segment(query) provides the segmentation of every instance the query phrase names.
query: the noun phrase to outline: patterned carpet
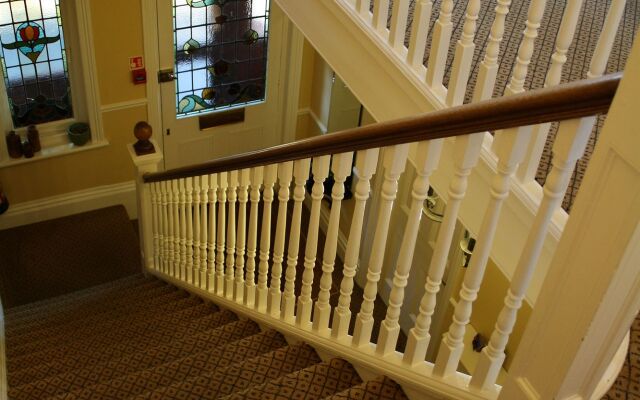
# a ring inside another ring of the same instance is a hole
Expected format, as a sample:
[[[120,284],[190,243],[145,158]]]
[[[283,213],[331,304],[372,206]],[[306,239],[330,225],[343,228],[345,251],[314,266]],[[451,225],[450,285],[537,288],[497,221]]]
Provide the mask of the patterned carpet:
[[[567,55],[567,61],[563,70],[562,83],[584,79],[608,9],[612,0],[585,0],[582,9],[573,43]],[[543,87],[565,6],[567,0],[548,0],[536,44],[525,87],[529,89]],[[501,48],[499,69],[494,96],[502,96],[515,63],[519,45],[525,25],[530,0],[512,1],[506,21],[505,33]],[[623,70],[631,48],[634,36],[640,24],[640,0],[628,0],[623,17],[606,70],[609,73]],[[479,65],[484,54],[495,12],[496,0],[482,1],[478,21],[478,28],[475,41],[476,49],[472,64],[472,74],[466,96],[466,102],[470,101],[476,81]],[[604,117],[600,117],[589,142],[584,158],[579,161],[563,204],[564,208],[569,211],[577,192],[604,121]],[[456,43],[461,35],[466,7],[468,0],[454,0],[453,22],[454,30],[450,48],[444,82],[447,87],[450,75]],[[536,179],[543,185],[551,167],[552,147],[558,126],[554,124],[547,141]],[[429,27],[429,37],[425,54],[425,66],[427,64],[433,26],[438,16],[442,0],[434,0],[433,11]],[[409,23],[405,42],[408,46],[415,4],[415,0],[411,0]]]
[[[288,345],[283,336],[274,331],[262,331],[253,321],[241,320],[233,313],[218,308],[156,279],[136,275],[86,290],[7,310],[6,317],[9,395],[11,399],[226,399],[366,399],[399,400],[407,398],[395,381],[382,377],[364,383],[350,364],[340,358],[323,362],[311,347],[305,344]]]
[[[4,307],[9,308],[83,289],[141,272],[139,243],[124,206],[116,206],[38,223],[0,231],[0,291]]]

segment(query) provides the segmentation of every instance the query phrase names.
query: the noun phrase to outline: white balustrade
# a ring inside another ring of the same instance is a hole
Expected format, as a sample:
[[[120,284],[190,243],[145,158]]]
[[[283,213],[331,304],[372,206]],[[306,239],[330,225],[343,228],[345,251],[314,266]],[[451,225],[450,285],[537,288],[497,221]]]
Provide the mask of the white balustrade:
[[[201,180],[199,176],[193,177],[193,216],[189,219],[193,221],[193,267],[191,279],[188,281],[198,287],[199,275],[201,264],[200,250],[201,240],[201,200],[200,196],[201,186]]]
[[[368,16],[370,13],[370,8],[371,0],[356,0],[356,4],[355,7],[359,14],[364,17]]]
[[[310,159],[302,159],[294,162],[294,168],[293,172],[294,182],[293,198],[294,202],[291,225],[289,232],[289,244],[287,254],[287,266],[285,274],[285,284],[282,302],[282,308],[281,315],[282,319],[290,323],[294,323],[295,319],[294,315],[295,309],[295,282],[297,271],[297,267],[301,232],[302,212],[303,202],[305,198],[305,185],[309,175],[310,163]]]
[[[239,183],[238,171],[232,171],[227,175],[229,176],[228,197],[228,216],[227,229],[226,252],[225,296],[229,299],[234,298],[235,272],[235,252],[236,230],[236,214],[237,190]]]
[[[373,316],[374,304],[377,294],[377,287],[380,276],[385,253],[391,215],[398,188],[398,181],[405,168],[409,149],[408,145],[398,145],[384,149],[384,178],[373,243],[367,271],[367,280],[364,290],[363,300],[360,311],[356,319],[353,340],[354,345],[359,347],[370,343],[374,321]]]
[[[433,373],[437,376],[449,376],[455,373],[464,347],[463,339],[466,327],[470,320],[473,302],[476,300],[488,261],[503,203],[508,196],[512,177],[523,158],[530,138],[531,126],[507,130],[496,136],[494,144],[498,158],[497,174],[493,180],[490,192],[491,198],[481,224],[476,243],[470,263],[465,273],[457,304],[456,303],[453,319],[448,331],[445,335],[439,349]]]
[[[152,203],[153,235],[153,255],[154,263],[153,268],[157,270],[160,268],[161,262],[161,244],[162,240],[161,223],[161,202],[160,183],[156,182],[151,184]]]
[[[495,86],[499,65],[500,46],[504,36],[506,19],[511,4],[511,0],[497,0],[497,4],[495,8],[495,17],[491,28],[487,46],[483,60],[480,64],[472,101],[476,102],[489,99],[492,97]]]
[[[425,293],[421,300],[415,326],[409,331],[403,362],[410,365],[415,365],[424,361],[431,337],[429,333],[434,312],[436,308],[437,299],[451,246],[461,204],[466,194],[469,175],[478,162],[480,155],[483,134],[474,134],[456,138],[454,153],[454,159],[455,171],[448,190],[448,200],[443,219],[441,223],[432,258],[429,267],[425,287]]]
[[[447,56],[453,28],[452,19],[452,13],[454,5],[453,0],[443,0],[441,4],[439,16],[434,26],[427,71],[427,86],[434,88],[442,86]]]
[[[264,167],[254,167],[251,171],[250,201],[251,206],[248,231],[247,254],[247,263],[245,283],[245,287],[244,304],[249,307],[255,306],[256,280],[256,257],[258,238],[258,221],[260,194],[260,190],[263,180]]]
[[[261,312],[266,313],[268,300],[268,288],[267,284],[269,265],[271,238],[272,203],[274,199],[274,186],[277,180],[278,164],[265,166],[264,177],[263,202],[263,215],[260,238],[259,267],[258,282],[256,296],[256,308]]]
[[[354,278],[356,274],[360,249],[366,204],[369,197],[371,188],[370,181],[377,168],[379,149],[375,148],[359,152],[356,157],[356,167],[354,173],[357,178],[357,183],[354,192],[355,203],[349,236],[345,255],[343,271],[343,279],[341,283],[339,303],[334,313],[332,328],[332,337],[338,339],[342,339],[347,337],[352,314],[350,308],[351,299],[354,286]]]
[[[495,382],[505,358],[505,349],[510,335],[515,325],[518,311],[521,307],[528,287],[537,264],[553,213],[559,208],[568,186],[577,161],[583,155],[595,121],[595,117],[589,117],[579,120],[571,120],[562,122],[555,141],[553,151],[552,169],[544,188],[544,196],[512,278],[509,290],[505,298],[504,306],[498,318],[488,346],[484,348],[471,381],[471,386],[482,389],[490,388]]]
[[[465,20],[461,37],[457,43],[447,95],[447,106],[453,106],[460,105],[464,102],[464,98],[470,74],[475,48],[474,41],[478,16],[480,9],[480,0],[468,0],[465,16]]]
[[[217,295],[222,296],[224,295],[224,283],[225,285],[224,273],[226,229],[226,206],[227,200],[228,176],[228,172],[222,172],[218,174],[219,181],[218,188],[219,192],[218,197],[218,221],[217,244],[216,248],[217,252],[216,262],[215,291]]]
[[[213,292],[215,289],[215,270],[216,252],[215,254],[216,246],[216,207],[218,196],[218,174],[212,174],[208,176],[209,182],[209,193],[208,200],[209,204],[208,241],[208,248],[206,288],[209,292]]]
[[[187,276],[187,228],[186,205],[186,194],[185,179],[183,178],[178,180],[179,188],[179,193],[180,234],[180,251],[179,249],[180,257],[180,270],[179,275],[180,279],[185,279]],[[190,256],[189,259],[191,261]]]
[[[162,252],[163,264],[162,271],[167,274],[169,274],[170,268],[170,237],[171,233],[170,229],[169,204],[169,189],[170,182],[168,181],[161,182],[162,202],[162,221],[163,239]]]
[[[374,4],[373,13],[373,19],[372,21],[374,30],[384,37],[387,35],[387,26],[389,10],[389,0],[373,0]]]
[[[334,180],[331,196],[332,200],[329,221],[326,233],[326,237],[322,263],[322,275],[320,281],[320,287],[318,299],[314,308],[313,327],[314,331],[325,331],[328,327],[331,311],[329,302],[332,283],[332,275],[334,268],[337,251],[341,206],[345,191],[344,183],[347,177],[351,174],[353,162],[353,152],[333,155],[331,168]]]
[[[428,36],[429,20],[430,20],[433,6],[433,2],[429,0],[417,0],[415,7],[414,14],[407,57],[407,63],[413,68],[420,72],[424,65],[424,57],[426,49],[426,45]]]
[[[411,206],[408,216],[396,266],[391,291],[389,296],[386,317],[381,326],[376,351],[383,356],[394,352],[400,332],[399,317],[404,298],[404,289],[407,285],[420,225],[424,203],[428,195],[429,185],[429,178],[438,165],[443,144],[443,140],[439,139],[428,142],[419,143],[417,149],[416,170],[417,176],[413,184]]]
[[[409,0],[394,0],[392,8],[392,14],[390,28],[389,43],[397,52],[401,52],[405,48],[404,43],[407,27],[407,23],[409,12]]]
[[[312,286],[314,278],[314,269],[317,255],[317,251],[321,205],[324,194],[324,184],[329,172],[330,156],[321,156],[313,159],[312,163],[313,185],[311,197],[312,203],[307,233],[301,293],[298,300],[298,305],[296,313],[296,323],[305,328],[311,327],[312,293]]]
[[[186,272],[184,276],[187,282],[192,282],[194,274],[194,254],[193,250],[194,240],[193,213],[193,177],[184,179],[185,189],[185,228],[186,232],[185,237],[186,255],[186,264],[185,268]]]
[[[278,195],[278,212],[276,226],[276,231],[274,241],[273,260],[271,270],[271,281],[269,291],[267,312],[275,317],[279,317],[281,313],[280,309],[282,296],[281,289],[282,267],[284,259],[285,238],[287,227],[287,207],[290,195],[290,187],[293,171],[293,162],[287,162],[279,164],[277,173],[279,186]]]
[[[198,279],[194,279],[194,283],[198,285],[201,289],[206,289],[207,285],[207,263],[208,229],[208,206],[209,184],[209,176],[202,176],[200,186],[200,203],[201,207],[200,214],[200,226],[201,230],[200,239],[200,248],[195,250],[200,252],[200,266]]]
[[[179,189],[177,180],[173,180],[171,183],[171,215],[172,217],[171,222],[172,226],[171,247],[172,254],[171,255],[171,275],[174,277],[179,277],[179,264],[180,258],[179,249],[180,233],[179,226],[180,228],[179,207]]]
[[[247,222],[246,217],[247,213],[248,189],[250,182],[251,169],[244,169],[240,171],[238,195],[238,223],[237,227],[236,254],[235,293],[235,301],[242,304],[244,300],[244,288],[245,280],[244,276],[245,260],[246,232]]]

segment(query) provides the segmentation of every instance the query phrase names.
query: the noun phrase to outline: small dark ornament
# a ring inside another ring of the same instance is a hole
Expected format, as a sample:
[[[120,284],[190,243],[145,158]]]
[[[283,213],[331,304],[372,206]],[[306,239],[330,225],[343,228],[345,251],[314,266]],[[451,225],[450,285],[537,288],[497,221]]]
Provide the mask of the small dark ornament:
[[[483,348],[484,348],[488,345],[487,339],[478,333],[474,337],[472,341],[472,346],[474,351],[477,352],[481,352]]]
[[[10,131],[6,136],[6,140],[8,152],[10,157],[16,159],[22,157],[23,153],[21,140],[19,135],[17,135],[15,131]]]
[[[224,24],[228,19],[229,18],[225,15],[220,15],[215,17],[215,22],[218,24]]]
[[[37,152],[41,151],[41,146],[38,129],[35,125],[31,125],[28,127],[27,134],[27,139],[33,148],[33,152]]]
[[[219,77],[225,75],[229,72],[229,65],[226,61],[222,60],[218,60],[220,61],[215,62],[212,68],[213,75],[217,77]]]
[[[26,159],[27,158],[33,158],[34,156],[34,152],[33,147],[29,141],[27,140],[22,143],[22,151]]]
[[[139,157],[140,156],[148,154],[152,154],[156,152],[154,146],[149,139],[150,139],[153,133],[152,128],[148,123],[144,121],[140,121],[135,125],[134,130],[134,134],[138,141],[134,145],[134,149]]]

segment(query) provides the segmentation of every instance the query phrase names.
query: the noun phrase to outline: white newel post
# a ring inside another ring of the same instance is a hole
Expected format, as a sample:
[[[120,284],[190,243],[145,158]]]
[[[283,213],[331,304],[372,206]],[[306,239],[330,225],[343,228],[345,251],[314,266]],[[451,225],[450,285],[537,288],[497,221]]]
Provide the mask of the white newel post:
[[[549,399],[589,399],[596,395],[595,390],[640,308],[640,185],[640,138],[637,126],[637,94],[640,90],[640,75],[627,72],[622,81],[609,113],[566,226],[523,337],[510,367],[508,379],[501,392],[500,399],[532,398]],[[626,67],[627,71],[640,71],[640,42],[636,41]]]
[[[154,265],[154,235],[152,202],[151,191],[151,185],[143,183],[143,176],[148,173],[158,172],[163,158],[162,152],[156,151],[155,153],[137,156],[133,143],[127,146],[129,153],[136,168],[136,178],[137,200],[140,242],[141,252],[144,268],[149,269],[153,269],[158,267]],[[151,140],[156,150],[160,149],[155,142]]]

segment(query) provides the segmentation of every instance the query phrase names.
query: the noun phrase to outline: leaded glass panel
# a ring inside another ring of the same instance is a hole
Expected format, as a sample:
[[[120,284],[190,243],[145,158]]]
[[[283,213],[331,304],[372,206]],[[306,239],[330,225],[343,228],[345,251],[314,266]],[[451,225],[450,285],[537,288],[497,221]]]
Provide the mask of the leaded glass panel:
[[[73,117],[66,55],[59,0],[0,0],[0,58],[4,80],[14,125],[16,128],[34,124],[39,124]]]
[[[174,0],[174,28],[177,116],[184,116],[261,102],[265,100],[269,7],[268,0]]]

